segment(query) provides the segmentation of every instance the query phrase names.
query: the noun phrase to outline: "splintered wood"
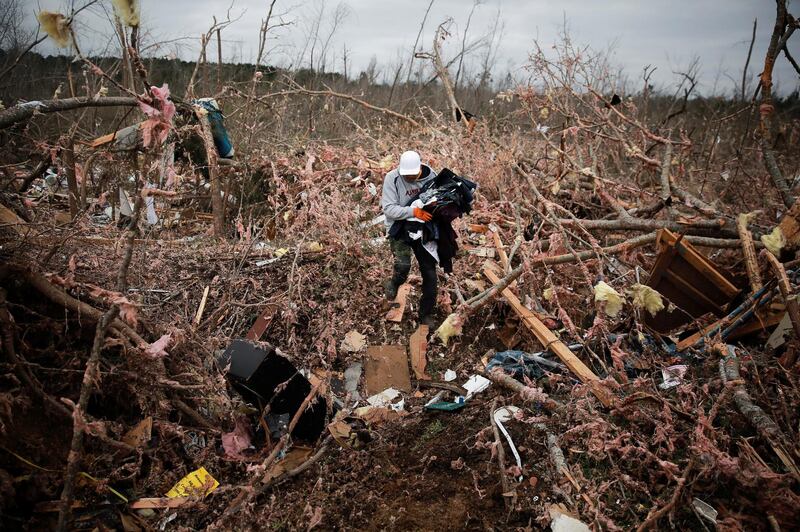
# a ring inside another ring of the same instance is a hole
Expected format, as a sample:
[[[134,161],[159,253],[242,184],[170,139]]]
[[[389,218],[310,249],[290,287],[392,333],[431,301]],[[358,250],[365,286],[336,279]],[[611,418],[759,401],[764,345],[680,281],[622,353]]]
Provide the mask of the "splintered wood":
[[[409,348],[412,367],[417,380],[429,380],[432,378],[425,373],[427,362],[426,356],[427,346],[427,339],[430,328],[426,325],[420,325],[416,331],[410,338],[410,344]]]
[[[515,312],[521,319],[522,323],[526,326],[542,345],[546,349],[555,353],[568,368],[585,384],[590,388],[592,392],[604,406],[609,407],[613,405],[613,398],[610,392],[603,387],[598,376],[570,351],[568,347],[556,337],[554,333],[528,309],[520,301],[510,289],[506,288],[501,293]],[[501,280],[491,268],[487,267],[483,270],[487,278],[494,284],[498,284]]]
[[[365,380],[367,395],[371,396],[390,388],[394,388],[401,391],[411,391],[411,384],[405,345],[383,345],[367,347],[366,358],[364,364]]]
[[[405,283],[398,288],[398,289],[393,308],[386,314],[386,320],[392,322],[398,323],[402,322],[408,295],[411,289],[411,284]]]

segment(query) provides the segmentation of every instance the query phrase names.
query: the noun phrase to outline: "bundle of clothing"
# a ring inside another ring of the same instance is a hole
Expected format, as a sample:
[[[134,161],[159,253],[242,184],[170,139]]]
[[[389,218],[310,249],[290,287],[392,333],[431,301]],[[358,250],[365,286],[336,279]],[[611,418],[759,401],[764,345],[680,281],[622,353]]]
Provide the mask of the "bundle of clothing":
[[[457,236],[452,226],[452,221],[470,212],[477,184],[456,174],[446,167],[432,180],[425,184],[417,195],[409,200],[406,206],[418,207],[432,214],[433,218],[428,222],[413,218],[394,222],[389,232],[389,237],[413,246],[419,241],[447,273],[452,273],[452,261],[458,251]]]

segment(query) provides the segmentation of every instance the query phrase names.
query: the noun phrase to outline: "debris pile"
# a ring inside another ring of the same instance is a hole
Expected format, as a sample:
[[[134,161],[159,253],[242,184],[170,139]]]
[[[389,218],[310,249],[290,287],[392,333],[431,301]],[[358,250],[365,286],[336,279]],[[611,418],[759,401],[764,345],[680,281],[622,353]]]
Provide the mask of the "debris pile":
[[[753,144],[740,151],[749,104],[713,120],[693,111],[662,118],[641,109],[647,95],[622,98],[599,90],[609,78],[586,80],[579,72],[589,61],[568,43],[557,48],[558,61],[534,52],[529,67],[543,83],[501,95],[516,106],[503,122],[489,123],[452,106],[470,125],[438,124],[439,115],[381,116],[420,126],[414,130],[375,127],[338,142],[304,138],[289,143],[253,142],[256,123],[246,111],[228,119],[222,109],[248,109],[265,103],[244,85],[227,87],[213,98],[173,98],[165,85],[113,102],[142,111],[134,124],[98,135],[75,132],[54,141],[51,129],[30,127],[46,115],[92,104],[38,102],[35,116],[23,103],[0,112],[0,126],[8,131],[7,178],[0,201],[0,334],[4,371],[0,386],[0,505],[3,525],[16,528],[231,529],[254,527],[381,529],[477,528],[574,530],[685,529],[797,529],[800,524],[800,313],[798,309],[800,210],[775,185],[770,160],[797,169],[800,151]],[[416,323],[421,279],[413,273],[389,302],[381,286],[392,270],[377,190],[403,148],[411,144],[436,168],[449,167],[478,184],[470,215],[452,221],[460,247],[451,273],[441,272],[435,327]],[[290,80],[294,98],[314,98]],[[717,137],[708,148],[705,131]]]

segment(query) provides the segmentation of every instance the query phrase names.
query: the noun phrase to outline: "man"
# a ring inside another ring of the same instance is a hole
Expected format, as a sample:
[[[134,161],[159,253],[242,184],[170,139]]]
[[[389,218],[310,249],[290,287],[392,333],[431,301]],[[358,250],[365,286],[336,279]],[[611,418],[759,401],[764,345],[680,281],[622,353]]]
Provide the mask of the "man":
[[[421,208],[410,206],[411,201],[419,194],[422,187],[437,176],[429,166],[421,163],[420,155],[414,151],[407,151],[401,154],[399,167],[388,173],[384,179],[381,204],[385,219],[386,228],[388,233],[395,221],[417,219],[427,223],[433,216]],[[391,249],[394,259],[393,277],[384,286],[387,298],[394,300],[398,289],[407,279],[411,266],[411,254],[415,255],[420,268],[422,279],[422,294],[419,310],[419,323],[431,326],[433,322],[432,313],[435,305],[437,293],[437,261],[418,241],[413,246],[399,240],[389,239]]]

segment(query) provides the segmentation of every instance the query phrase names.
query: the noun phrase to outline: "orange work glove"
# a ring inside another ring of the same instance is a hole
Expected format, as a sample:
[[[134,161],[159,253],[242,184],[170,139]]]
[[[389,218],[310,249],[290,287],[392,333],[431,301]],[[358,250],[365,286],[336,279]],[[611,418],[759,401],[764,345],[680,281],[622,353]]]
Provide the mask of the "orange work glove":
[[[425,222],[428,222],[432,220],[433,216],[432,214],[420,208],[414,208],[413,213],[415,217]]]

